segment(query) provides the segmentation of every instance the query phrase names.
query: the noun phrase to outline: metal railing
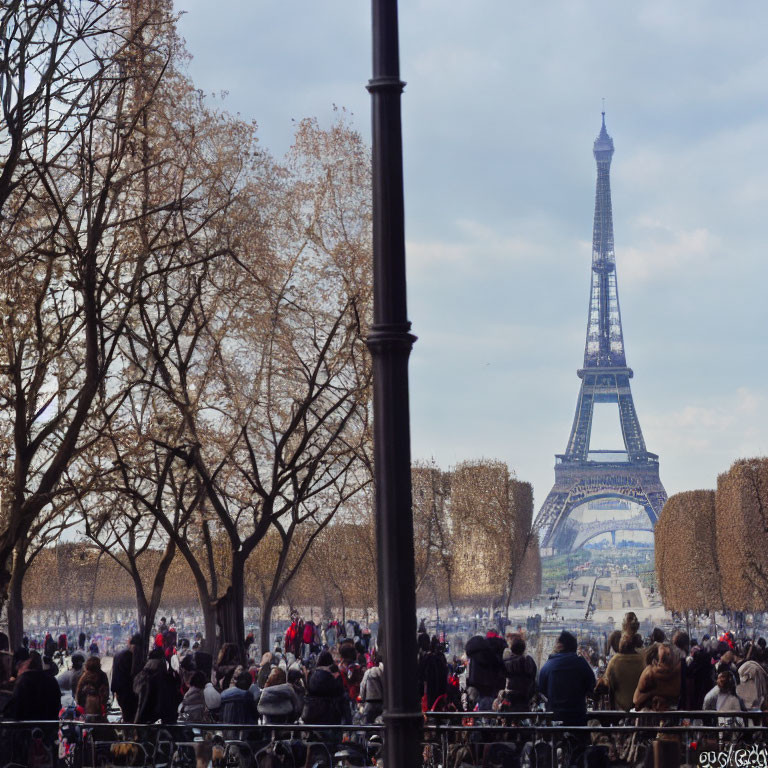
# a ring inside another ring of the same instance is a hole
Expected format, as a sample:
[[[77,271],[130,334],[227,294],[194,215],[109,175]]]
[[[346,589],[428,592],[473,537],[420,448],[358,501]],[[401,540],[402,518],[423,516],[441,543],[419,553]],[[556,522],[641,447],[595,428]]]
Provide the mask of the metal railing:
[[[542,759],[548,768],[566,768],[576,762],[574,756],[590,747],[604,749],[610,756],[610,764],[636,765],[655,739],[677,744],[678,760],[688,765],[702,764],[698,757],[703,752],[732,753],[736,744],[764,757],[751,763],[742,761],[742,768],[764,768],[768,761],[768,714],[761,712],[672,711],[663,713],[598,710],[588,712],[588,726],[565,725],[555,720],[552,712],[425,712],[421,738],[425,768],[455,768],[456,763],[494,766],[493,754],[513,754],[523,767],[540,768]],[[157,768],[194,768],[200,761],[229,768],[259,768],[267,754],[280,753],[284,765],[328,767],[386,764],[382,751],[384,726],[376,725],[178,723],[174,725],[65,722],[53,721],[26,722],[0,721],[0,767],[27,766],[36,740],[53,756],[52,766],[129,765]],[[59,738],[62,732],[70,737],[70,753],[59,759]]]

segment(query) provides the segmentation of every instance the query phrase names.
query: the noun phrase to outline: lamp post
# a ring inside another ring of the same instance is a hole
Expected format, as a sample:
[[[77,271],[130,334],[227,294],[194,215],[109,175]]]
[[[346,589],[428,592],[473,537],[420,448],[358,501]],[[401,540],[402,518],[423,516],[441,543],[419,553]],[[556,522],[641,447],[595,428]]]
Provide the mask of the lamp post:
[[[397,0],[372,0],[373,75],[367,86],[372,98],[373,234],[374,321],[366,341],[373,360],[374,456],[380,633],[385,657],[385,692],[386,764],[395,768],[416,768],[421,765],[420,731],[421,715],[417,685],[416,618],[408,387],[408,359],[415,337],[411,335],[406,306],[406,287],[401,123],[400,101],[404,83],[400,81]]]

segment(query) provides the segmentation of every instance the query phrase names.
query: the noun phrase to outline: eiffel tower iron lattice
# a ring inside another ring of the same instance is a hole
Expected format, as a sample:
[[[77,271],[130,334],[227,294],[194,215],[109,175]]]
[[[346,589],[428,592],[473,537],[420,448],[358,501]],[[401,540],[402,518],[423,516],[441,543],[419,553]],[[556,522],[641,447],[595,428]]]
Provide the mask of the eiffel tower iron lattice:
[[[614,149],[613,139],[607,133],[603,111],[601,129],[593,148],[597,171],[591,275],[591,290],[583,368],[577,371],[581,384],[572,429],[565,453],[556,455],[555,482],[540,511],[535,523],[544,554],[567,552],[586,543],[588,534],[596,535],[626,528],[652,530],[667,498],[659,476],[658,456],[647,451],[629,386],[633,373],[626,363],[617,285],[610,185],[610,167]],[[609,511],[607,519],[586,528],[569,518],[576,508],[591,501],[606,498],[624,499],[642,505],[648,524],[636,515],[626,522]],[[595,403],[617,403],[624,450],[595,450],[590,447]]]

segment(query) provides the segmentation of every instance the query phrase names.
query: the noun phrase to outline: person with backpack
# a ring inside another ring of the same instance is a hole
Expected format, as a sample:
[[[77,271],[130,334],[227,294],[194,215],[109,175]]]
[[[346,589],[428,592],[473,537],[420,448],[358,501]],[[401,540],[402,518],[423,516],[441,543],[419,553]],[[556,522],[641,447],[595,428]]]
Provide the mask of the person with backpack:
[[[315,630],[314,621],[310,620],[304,624],[300,658],[305,658],[311,651],[314,644]]]
[[[373,724],[377,718],[383,714],[384,695],[383,664],[378,660],[378,655],[374,652],[372,660],[372,666],[365,671],[360,688],[360,697],[363,703],[363,724]]]
[[[341,660],[339,664],[339,670],[344,688],[347,694],[349,700],[350,716],[356,711],[364,670],[358,662],[356,648],[352,642],[346,641],[341,645],[340,652]]]
[[[505,682],[503,662],[503,652],[506,647],[506,642],[493,631],[489,631],[487,636],[478,635],[470,638],[465,647],[465,652],[468,658],[469,667],[467,677],[467,689],[474,689],[474,697],[478,711],[490,711],[494,701],[500,690],[504,688]]]
[[[289,626],[286,631],[284,638],[284,647],[286,652],[294,652],[298,644],[300,644],[302,639],[299,635],[300,628],[298,616],[294,615]]]
[[[107,711],[110,695],[108,678],[101,668],[100,658],[92,655],[85,663],[85,668],[79,679],[75,695],[75,703],[84,709],[86,717],[89,722],[107,722]]]

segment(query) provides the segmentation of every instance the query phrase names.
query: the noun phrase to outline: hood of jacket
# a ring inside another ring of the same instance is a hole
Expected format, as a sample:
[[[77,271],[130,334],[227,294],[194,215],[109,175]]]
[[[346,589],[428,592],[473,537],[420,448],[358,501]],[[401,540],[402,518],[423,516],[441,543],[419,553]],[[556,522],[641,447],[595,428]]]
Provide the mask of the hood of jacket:
[[[739,678],[742,682],[756,680],[765,674],[761,666],[757,662],[750,660],[743,663],[738,669]]]

